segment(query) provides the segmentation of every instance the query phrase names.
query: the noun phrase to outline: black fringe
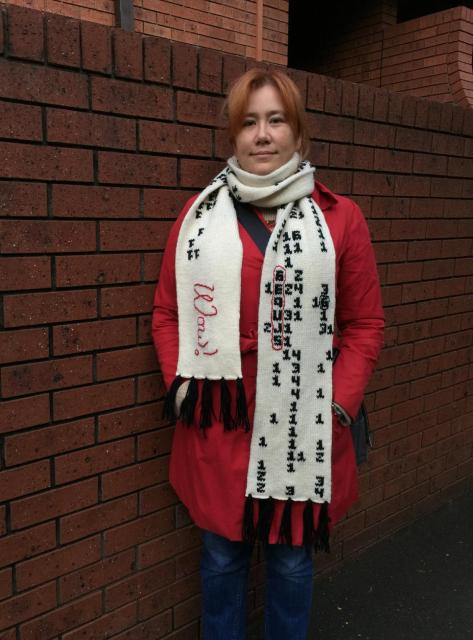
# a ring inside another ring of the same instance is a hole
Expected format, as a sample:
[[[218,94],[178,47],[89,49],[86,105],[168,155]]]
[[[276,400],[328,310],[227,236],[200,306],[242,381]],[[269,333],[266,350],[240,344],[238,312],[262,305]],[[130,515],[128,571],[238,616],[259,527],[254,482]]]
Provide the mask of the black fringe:
[[[243,541],[248,543],[253,544],[256,538],[256,530],[254,524],[253,504],[253,500],[251,494],[246,497],[245,502],[243,524],[242,531],[242,535]]]
[[[313,504],[311,500],[307,500],[304,508],[303,515],[303,545],[308,548],[311,548],[314,542],[315,534],[313,514]]]
[[[250,423],[248,415],[248,411],[244,384],[242,379],[238,378],[236,382],[237,388],[236,413],[236,418],[235,422],[236,426],[243,426],[246,433],[250,430]]]
[[[221,380],[221,398],[220,419],[223,423],[224,427],[224,431],[230,431],[235,429],[235,422],[232,417],[231,412],[231,395],[229,390],[227,381],[223,377]]]
[[[292,507],[292,502],[290,498],[286,502],[283,513],[280,528],[278,542],[281,542],[291,547],[292,549],[292,523],[291,519]]]
[[[213,410],[212,403],[212,385],[211,381],[207,377],[203,381],[201,397],[201,406],[200,425],[200,429],[204,430],[212,425]]]
[[[256,530],[258,539],[263,542],[268,542],[272,522],[274,513],[274,499],[270,497],[266,499],[259,500],[259,512]]]
[[[195,409],[198,399],[198,384],[196,379],[193,376],[190,380],[188,388],[185,396],[182,402],[179,417],[182,422],[188,426],[192,425],[194,420],[194,415]]]
[[[330,542],[329,538],[330,534],[329,529],[329,524],[330,520],[328,514],[328,503],[324,502],[320,510],[318,526],[315,535],[314,547],[315,551],[322,550],[328,553],[330,552]]]
[[[175,403],[177,391],[182,381],[181,376],[177,375],[171,385],[167,393],[164,404],[163,409],[163,418],[169,421],[173,421],[176,419],[175,408]]]

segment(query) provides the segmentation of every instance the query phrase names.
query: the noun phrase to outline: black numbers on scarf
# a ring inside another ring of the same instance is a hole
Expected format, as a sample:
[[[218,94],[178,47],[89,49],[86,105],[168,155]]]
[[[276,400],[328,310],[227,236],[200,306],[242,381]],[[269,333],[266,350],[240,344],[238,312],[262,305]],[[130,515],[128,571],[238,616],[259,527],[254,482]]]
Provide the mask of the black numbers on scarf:
[[[273,424],[278,424],[277,415],[276,413],[271,413],[270,416],[270,423]]]
[[[323,463],[325,459],[325,450],[323,444],[323,442],[321,439],[317,440],[316,449],[316,462],[319,463]]]
[[[295,487],[292,485],[287,485],[286,488],[286,496],[290,497],[295,495]]]
[[[259,439],[259,446],[264,448],[268,446],[266,440],[267,439],[263,436],[262,435]]]
[[[314,494],[322,498],[324,494],[324,488],[325,478],[322,476],[316,476],[316,480],[314,488]]]
[[[257,464],[257,472],[256,476],[257,484],[257,493],[264,493],[266,484],[266,477],[267,473],[265,463],[264,465],[264,460],[259,460]]]

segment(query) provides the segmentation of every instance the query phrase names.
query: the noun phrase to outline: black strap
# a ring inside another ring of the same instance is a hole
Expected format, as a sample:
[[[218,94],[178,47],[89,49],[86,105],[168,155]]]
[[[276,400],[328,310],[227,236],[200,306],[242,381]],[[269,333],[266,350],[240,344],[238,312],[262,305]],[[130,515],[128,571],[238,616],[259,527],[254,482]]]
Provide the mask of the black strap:
[[[255,243],[262,254],[264,256],[271,233],[265,224],[261,220],[247,203],[243,203],[233,199],[238,221],[243,226]]]

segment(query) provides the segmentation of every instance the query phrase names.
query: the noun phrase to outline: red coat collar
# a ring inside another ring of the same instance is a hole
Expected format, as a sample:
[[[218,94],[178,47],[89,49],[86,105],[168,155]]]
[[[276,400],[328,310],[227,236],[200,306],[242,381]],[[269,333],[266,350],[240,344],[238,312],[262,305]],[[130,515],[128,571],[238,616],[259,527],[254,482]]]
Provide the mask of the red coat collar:
[[[327,187],[322,183],[318,181],[315,181],[313,195],[323,212],[324,211],[337,204],[339,201],[336,195]]]

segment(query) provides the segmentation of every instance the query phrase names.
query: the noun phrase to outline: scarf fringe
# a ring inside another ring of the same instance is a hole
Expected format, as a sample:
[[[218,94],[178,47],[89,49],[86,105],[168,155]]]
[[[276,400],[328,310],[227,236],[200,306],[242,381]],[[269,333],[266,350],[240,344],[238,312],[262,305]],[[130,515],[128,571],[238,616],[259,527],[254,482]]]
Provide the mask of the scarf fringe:
[[[258,539],[264,542],[268,542],[272,522],[274,513],[274,499],[270,497],[267,499],[259,501],[259,513],[257,525],[257,535]]]
[[[235,429],[236,425],[235,421],[232,417],[231,412],[231,397],[227,381],[223,377],[220,382],[221,388],[221,398],[220,419],[223,423],[224,427],[224,431],[231,431]]]
[[[201,430],[205,430],[212,425],[213,412],[212,399],[212,386],[211,381],[207,378],[205,378],[202,387],[201,404],[200,427]]]
[[[275,502],[273,498],[262,499],[258,500],[259,512],[256,528],[254,522],[254,499],[250,493],[245,500],[242,534],[243,541],[253,545],[257,540],[264,543],[268,543],[275,510]],[[313,547],[315,552],[320,551],[330,552],[330,544],[329,540],[330,534],[329,525],[330,519],[328,515],[328,502],[323,503],[320,509],[317,529],[314,527],[313,504],[312,500],[307,500],[303,512],[303,545],[309,548]],[[278,536],[278,542],[292,547],[292,506],[294,502],[290,498],[285,503]]]
[[[190,378],[189,385],[185,396],[182,402],[179,415],[179,419],[188,426],[192,426],[194,419],[194,414],[198,399],[198,386],[196,378]]]
[[[245,389],[244,384],[242,378],[238,378],[236,382],[237,388],[237,394],[236,417],[235,422],[237,426],[243,426],[246,433],[250,430],[250,423],[248,415],[248,410]]]
[[[174,421],[176,417],[175,410],[175,406],[176,396],[177,392],[182,380],[181,376],[177,375],[171,385],[166,396],[165,401],[163,406],[163,410],[162,417],[169,421]]]
[[[236,412],[234,417],[232,413],[232,399],[227,379],[221,378],[220,383],[220,414],[219,418],[223,423],[225,431],[231,431],[242,426],[247,433],[250,429],[250,422],[248,414],[248,409],[244,384],[242,378],[236,379]],[[199,387],[198,380],[193,377],[189,379],[189,385],[181,405],[179,415],[176,417],[175,408],[177,392],[183,380],[181,376],[177,374],[166,396],[163,408],[163,417],[172,422],[177,418],[189,426],[193,424],[195,411],[199,398]],[[205,378],[202,385],[201,398],[201,405],[199,425],[200,429],[204,431],[212,425],[214,417],[212,380]]]

